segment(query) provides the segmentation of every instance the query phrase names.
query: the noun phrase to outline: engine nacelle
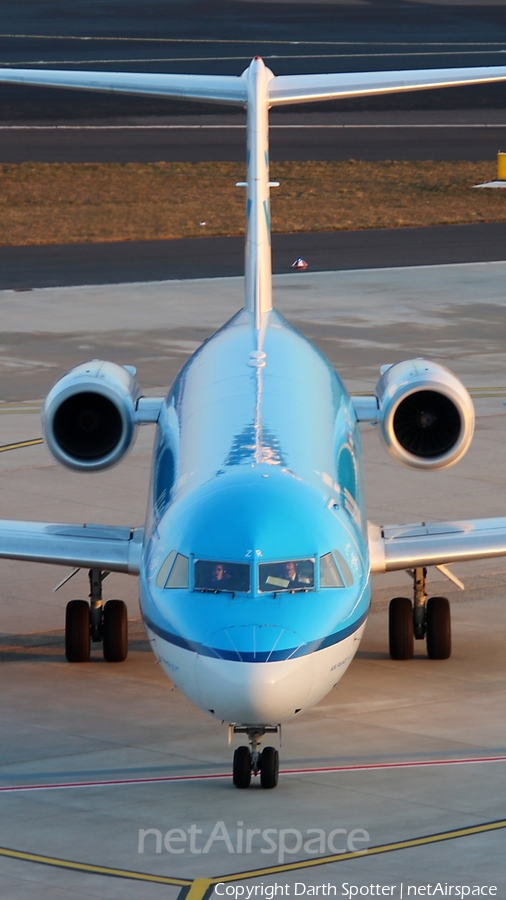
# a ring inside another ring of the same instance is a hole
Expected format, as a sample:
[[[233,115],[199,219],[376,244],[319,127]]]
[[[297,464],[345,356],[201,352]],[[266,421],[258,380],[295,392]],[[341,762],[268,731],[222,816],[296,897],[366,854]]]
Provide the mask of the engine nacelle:
[[[442,365],[422,359],[415,359],[394,364],[384,372],[375,389],[379,407],[378,419],[384,440],[391,454],[399,461],[408,466],[425,469],[437,469],[451,466],[463,457],[470,445],[474,430],[474,407],[469,393],[456,376]]]
[[[56,383],[47,396],[42,413],[42,423],[44,439],[50,451],[57,461],[74,470],[95,471],[113,466],[129,451],[135,439],[136,431],[136,407],[140,394],[135,375],[135,370],[130,370],[115,363],[98,360],[93,360],[73,368]]]

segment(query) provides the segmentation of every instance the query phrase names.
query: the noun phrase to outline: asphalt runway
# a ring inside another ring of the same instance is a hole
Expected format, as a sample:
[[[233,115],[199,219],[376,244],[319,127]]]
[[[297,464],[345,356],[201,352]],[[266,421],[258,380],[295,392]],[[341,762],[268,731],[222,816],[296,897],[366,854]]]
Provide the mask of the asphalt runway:
[[[233,117],[231,124],[221,124],[224,118],[206,116],[188,124],[170,122],[165,124],[105,125],[0,126],[0,163],[46,162],[51,163],[118,163],[245,161],[245,124],[240,124],[241,116]],[[279,122],[279,115],[270,130],[270,157],[272,162],[288,160],[462,160],[495,160],[498,151],[506,147],[506,121],[478,122],[473,111],[467,115],[472,120],[467,124],[402,124],[403,114],[384,116],[386,123],[369,122],[377,116],[366,113],[352,117],[359,122],[343,122],[344,116],[334,115],[291,116],[292,124]],[[390,124],[391,118],[398,118],[402,121]]]
[[[242,275],[244,271],[244,239],[240,237],[214,237],[210,238],[158,241],[0,247],[0,290],[22,291],[42,287],[88,284],[106,284],[196,278],[210,278]],[[289,271],[294,260],[299,256],[305,258],[311,271],[426,265],[500,260],[504,258],[506,242],[506,223],[487,223],[474,225],[440,226],[431,228],[405,228],[359,231],[272,235],[273,271],[280,274]]]
[[[95,0],[71,7],[65,0],[42,4],[36,0],[2,0],[0,65],[86,68],[240,74],[254,55],[260,54],[278,75],[296,72],[359,71],[502,64],[506,38],[506,9],[504,4],[462,3],[378,2],[366,0],[351,3],[331,2],[266,3],[235,0],[189,0],[181,2]],[[194,113],[199,107],[163,101],[3,86],[0,98],[0,121],[86,119],[98,117]],[[495,85],[413,94],[409,96],[352,101],[338,105],[337,109],[393,109],[504,108],[505,86]]]
[[[225,885],[264,888],[304,885],[306,895],[329,883],[340,897],[347,883],[370,892],[370,885],[393,886],[390,897],[430,883],[497,886],[497,897],[505,896],[504,843],[504,768],[506,764],[504,664],[506,561],[455,566],[467,589],[463,592],[431,571],[429,592],[451,597],[454,653],[449,661],[429,661],[418,643],[413,661],[397,663],[387,657],[386,600],[411,588],[406,573],[376,579],[373,610],[359,654],[338,688],[302,718],[283,728],[282,773],[276,792],[261,791],[255,783],[246,794],[232,789],[226,727],[195,710],[170,684],[155,662],[137,617],[136,579],[112,575],[105,581],[106,595],[125,598],[131,617],[129,660],[119,666],[103,663],[97,646],[88,665],[69,665],[64,662],[61,624],[66,601],[87,594],[86,574],[81,572],[56,593],[51,592],[66,572],[56,567],[1,562],[0,633],[0,895],[7,900],[69,900],[73,898],[159,898],[201,900],[213,890],[212,878]],[[379,366],[406,356],[428,355],[450,365],[478,397],[476,435],[469,453],[458,466],[433,474],[398,467],[380,444],[377,428],[363,427],[364,463],[369,517],[385,523],[504,514],[504,430],[506,422],[504,262],[459,265],[279,275],[274,280],[274,305],[323,349],[352,390],[370,390],[379,376]],[[241,278],[0,292],[2,384],[24,386],[15,402],[0,402],[1,445],[38,437],[40,400],[47,385],[73,363],[98,354],[137,366],[141,383],[150,396],[162,392],[190,351],[241,306]],[[110,471],[83,476],[58,467],[40,444],[0,453],[0,497],[3,517],[140,524],[148,488],[153,431],[144,427],[129,458]],[[353,829],[361,829],[360,854],[342,854]],[[321,829],[325,846],[305,849],[309,829]],[[274,828],[275,853],[261,833]]]

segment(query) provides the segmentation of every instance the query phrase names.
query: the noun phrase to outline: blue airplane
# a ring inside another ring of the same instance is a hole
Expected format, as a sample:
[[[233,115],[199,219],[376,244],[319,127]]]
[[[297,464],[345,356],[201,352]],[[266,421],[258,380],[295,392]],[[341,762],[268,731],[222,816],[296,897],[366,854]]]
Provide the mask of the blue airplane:
[[[143,398],[133,369],[97,359],[80,365],[61,378],[48,394],[43,411],[43,438],[56,460],[75,470],[94,471],[115,465],[132,448],[138,424],[154,423],[157,429],[145,526],[133,527],[0,521],[0,557],[89,568],[91,600],[71,600],[66,611],[66,656],[71,663],[88,661],[91,642],[101,641],[106,661],[124,661],[128,650],[126,606],[119,599],[102,603],[102,578],[111,571],[139,576],[141,612],[153,650],[170,679],[198,708],[229,724],[229,733],[248,737],[234,753],[233,783],[246,789],[254,773],[267,790],[278,784],[278,750],[260,742],[321,700],[343,675],[359,647],[371,603],[371,573],[407,569],[413,572],[414,598],[394,598],[389,611],[390,654],[395,659],[410,659],[415,639],[426,639],[429,658],[446,659],[451,653],[450,611],[446,598],[426,596],[426,568],[435,565],[453,579],[445,564],[506,554],[506,518],[384,527],[367,524],[361,462],[359,422],[376,422],[386,447],[400,463],[423,469],[439,469],[456,463],[470,446],[474,425],[473,405],[467,390],[447,368],[420,358],[383,367],[376,389],[368,396],[351,398],[337,373],[321,353],[272,307],[268,143],[268,110],[278,105],[410,90],[506,80],[506,68],[427,70],[275,77],[257,56],[240,77],[2,69],[0,81],[161,96],[240,105],[247,108],[245,305],[188,359],[165,398]]]

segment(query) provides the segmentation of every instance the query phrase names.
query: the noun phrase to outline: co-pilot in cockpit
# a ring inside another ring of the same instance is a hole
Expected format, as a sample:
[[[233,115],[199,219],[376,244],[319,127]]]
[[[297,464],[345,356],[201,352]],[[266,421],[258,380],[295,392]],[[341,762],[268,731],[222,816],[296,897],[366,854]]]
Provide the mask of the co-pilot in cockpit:
[[[310,559],[301,559],[297,560],[289,560],[273,563],[259,564],[259,590],[263,592],[274,591],[310,590],[314,589],[314,561]]]

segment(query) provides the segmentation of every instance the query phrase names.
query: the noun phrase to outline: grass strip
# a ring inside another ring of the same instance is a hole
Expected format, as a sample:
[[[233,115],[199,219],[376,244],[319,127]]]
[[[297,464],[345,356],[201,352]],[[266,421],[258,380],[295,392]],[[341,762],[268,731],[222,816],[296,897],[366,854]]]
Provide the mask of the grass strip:
[[[240,234],[244,232],[244,189],[234,185],[245,178],[244,167],[234,163],[158,163],[146,164],[65,164],[31,163],[0,165],[0,245],[17,245],[165,239],[185,237]],[[273,232],[329,231],[506,221],[506,190],[473,190],[473,185],[496,178],[496,162],[385,161],[371,163],[351,160],[344,162],[288,162],[271,164],[271,178],[282,183],[272,191],[271,207]]]

